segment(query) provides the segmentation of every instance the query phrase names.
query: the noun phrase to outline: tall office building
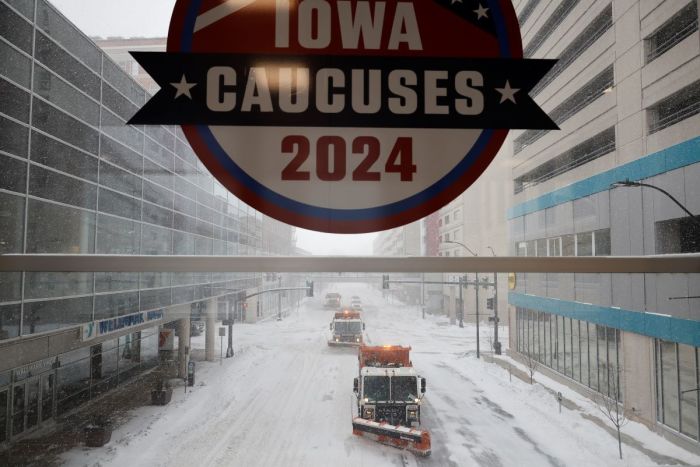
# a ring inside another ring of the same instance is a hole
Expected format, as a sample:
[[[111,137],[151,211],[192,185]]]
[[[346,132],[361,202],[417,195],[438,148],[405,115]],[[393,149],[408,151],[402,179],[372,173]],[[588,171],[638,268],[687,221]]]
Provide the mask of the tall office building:
[[[664,189],[695,214],[700,213],[700,43],[697,0],[524,0],[515,2],[521,27],[526,58],[558,58],[558,62],[531,94],[558,124],[561,131],[533,130],[513,132],[512,177],[514,204],[508,213],[512,254],[532,256],[647,255],[682,254],[700,251],[700,227],[666,195],[651,188],[610,186],[629,179]],[[619,394],[627,413],[675,439],[697,449],[699,436],[698,381],[700,334],[700,283],[696,274],[518,274],[516,288],[510,294],[510,347],[539,361],[543,368],[585,393]]]
[[[291,254],[295,249],[293,228],[266,218],[228,193],[201,165],[178,127],[135,127],[124,124],[147,99],[147,92],[88,38],[44,0],[0,0],[0,214],[0,253],[116,254],[121,255],[242,255]],[[261,274],[0,273],[0,443],[22,436],[158,363],[158,327],[189,314],[202,300],[228,307],[238,291],[255,289],[264,283]],[[257,307],[254,316],[277,312],[277,300],[266,309]]]

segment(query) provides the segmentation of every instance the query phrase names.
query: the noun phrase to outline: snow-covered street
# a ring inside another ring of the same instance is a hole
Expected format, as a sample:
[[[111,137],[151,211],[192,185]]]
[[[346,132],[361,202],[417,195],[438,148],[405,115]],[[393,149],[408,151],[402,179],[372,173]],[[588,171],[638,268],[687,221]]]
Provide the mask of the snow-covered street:
[[[579,412],[563,408],[560,415],[556,399],[539,383],[532,385],[512,377],[502,367],[475,358],[474,328],[451,326],[446,319],[429,316],[422,320],[418,308],[387,304],[380,291],[358,284],[333,287],[345,297],[358,294],[363,300],[368,343],[411,345],[413,365],[428,382],[421,421],[432,434],[432,456],[424,459],[352,435],[353,378],[358,374],[356,349],[327,347],[328,327],[333,312],[322,309],[323,290],[282,321],[234,326],[235,358],[198,364],[196,385],[185,394],[184,387],[178,387],[171,403],[164,407],[143,407],[128,423],[116,429],[109,444],[99,449],[77,448],[63,455],[66,465],[133,466],[378,466],[386,465],[485,466],[544,466],[659,465],[659,459],[677,460],[688,465],[700,465],[700,458],[680,449],[638,423],[630,423],[622,430],[659,455],[653,458],[633,446],[623,445],[624,461],[617,459],[617,441],[605,430],[581,415],[599,416],[593,403],[567,388],[551,381],[551,387],[583,408]],[[193,346],[203,348],[204,336],[193,337]],[[482,332],[482,352],[488,347],[485,328]],[[537,377],[547,385],[547,377]]]

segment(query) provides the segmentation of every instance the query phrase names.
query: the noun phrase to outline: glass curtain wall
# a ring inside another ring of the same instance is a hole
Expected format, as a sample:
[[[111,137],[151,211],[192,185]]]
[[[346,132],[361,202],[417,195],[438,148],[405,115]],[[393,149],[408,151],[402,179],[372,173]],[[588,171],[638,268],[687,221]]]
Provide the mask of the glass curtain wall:
[[[655,343],[655,355],[657,406],[657,420],[666,426],[696,441],[700,439],[700,434],[699,430],[700,410],[699,400],[700,396],[700,365],[698,348],[657,339]]]
[[[611,397],[618,393],[618,400],[623,400],[621,369],[619,364],[620,330],[544,312],[518,307],[516,311],[516,329],[518,352],[525,354],[530,353],[538,362],[594,390]]]
[[[147,93],[112,61],[93,42],[62,17],[46,0],[33,0],[19,3],[0,0],[0,112],[0,167],[0,253],[129,254],[158,255],[235,255],[290,254],[294,230],[264,217],[228,193],[210,175],[196,157],[179,128],[159,126],[133,127],[125,123],[148,98]],[[258,274],[77,274],[1,273],[0,278],[0,340],[70,327],[89,321],[205,299],[232,290],[259,286],[261,278]],[[270,231],[264,244],[270,251],[262,251],[264,231]]]

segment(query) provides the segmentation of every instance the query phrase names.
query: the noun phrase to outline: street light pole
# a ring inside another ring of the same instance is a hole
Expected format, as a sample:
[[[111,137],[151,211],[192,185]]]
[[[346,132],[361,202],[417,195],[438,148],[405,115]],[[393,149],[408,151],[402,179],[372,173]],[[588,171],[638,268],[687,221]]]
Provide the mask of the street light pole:
[[[665,195],[670,199],[678,206],[688,215],[690,219],[696,226],[700,227],[700,218],[692,213],[681,203],[673,196],[665,190],[659,187],[650,184],[634,181],[628,180],[614,182],[610,186],[611,188],[620,187],[644,187],[651,188],[660,192]]]

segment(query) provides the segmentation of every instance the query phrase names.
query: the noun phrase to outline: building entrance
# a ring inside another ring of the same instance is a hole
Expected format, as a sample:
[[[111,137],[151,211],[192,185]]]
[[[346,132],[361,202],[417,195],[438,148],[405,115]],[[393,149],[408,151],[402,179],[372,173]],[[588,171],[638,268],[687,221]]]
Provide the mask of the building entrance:
[[[34,376],[13,384],[10,393],[8,389],[0,390],[0,429],[0,441],[4,441],[3,436],[3,428],[7,439],[7,422],[10,421],[11,436],[14,437],[37,428],[54,417],[55,373],[51,372],[38,376]],[[11,416],[7,417],[9,407]],[[7,403],[11,401],[11,408]]]

